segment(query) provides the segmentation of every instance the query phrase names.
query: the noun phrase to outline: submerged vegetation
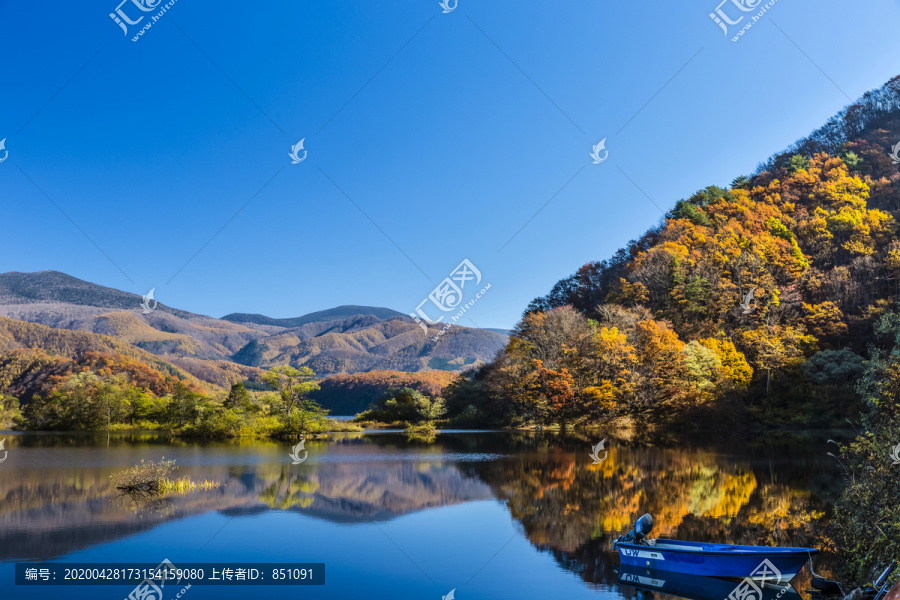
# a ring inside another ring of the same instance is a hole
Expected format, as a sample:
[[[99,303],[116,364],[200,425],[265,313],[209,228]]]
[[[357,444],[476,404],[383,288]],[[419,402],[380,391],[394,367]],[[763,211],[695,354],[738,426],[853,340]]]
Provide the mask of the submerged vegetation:
[[[172,497],[199,491],[209,491],[219,488],[221,484],[215,481],[205,480],[196,482],[187,476],[172,480],[169,476],[178,468],[173,460],[166,461],[164,457],[158,462],[142,460],[140,464],[110,476],[112,485],[116,492],[112,500],[132,511],[153,511],[169,515],[173,510],[171,502]]]
[[[159,462],[146,462],[142,460],[140,464],[110,476],[113,486],[123,494],[143,496],[153,496],[161,494],[161,486],[168,476],[176,469],[174,460],[167,461],[163,459]]]
[[[218,482],[206,480],[196,482],[187,477],[183,477],[174,480],[168,479],[164,479],[160,481],[159,486],[160,494],[165,495],[176,495],[188,493],[196,491],[207,491],[219,488],[221,484]]]

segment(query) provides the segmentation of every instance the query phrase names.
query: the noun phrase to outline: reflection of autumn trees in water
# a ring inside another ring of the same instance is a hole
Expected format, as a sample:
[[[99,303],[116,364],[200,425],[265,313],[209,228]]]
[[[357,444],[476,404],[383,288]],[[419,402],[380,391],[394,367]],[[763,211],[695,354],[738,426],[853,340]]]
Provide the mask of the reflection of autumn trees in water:
[[[708,450],[625,446],[613,443],[606,460],[594,466],[588,455],[589,442],[579,443],[560,446],[549,442],[504,460],[477,467],[478,472],[500,498],[506,500],[512,517],[521,523],[531,543],[554,554],[561,563],[581,572],[588,581],[605,580],[613,563],[612,540],[627,531],[641,514],[649,511],[655,519],[652,536],[726,543],[770,545],[817,545],[809,521],[823,516],[824,501],[810,494],[808,465],[779,464],[777,470],[766,464],[737,460]]]
[[[195,480],[210,479],[223,484],[217,489],[172,496],[164,505],[134,508],[111,500],[116,494],[110,483],[111,467],[84,468],[79,464],[30,472],[28,477],[0,476],[0,556],[45,556],[139,531],[161,522],[213,511],[240,513],[269,509],[298,511],[310,517],[345,523],[382,521],[429,508],[496,498],[503,500],[531,543],[589,582],[613,582],[616,560],[611,540],[630,528],[637,516],[649,511],[655,519],[653,536],[747,544],[821,546],[810,531],[809,522],[828,506],[827,492],[841,489],[837,471],[822,451],[825,442],[805,440],[761,440],[757,445],[704,438],[698,448],[686,440],[609,440],[607,460],[593,466],[587,452],[600,438],[589,439],[581,434],[525,433],[457,434],[441,432],[434,443],[414,442],[402,434],[352,435],[308,443],[314,459],[301,465],[289,465],[284,445],[252,445],[263,461],[185,466],[185,474]],[[16,532],[28,532],[28,540],[18,538]]]
[[[293,472],[287,467],[283,467],[277,478],[273,482],[271,475],[265,478],[268,484],[259,494],[259,500],[271,508],[281,509],[298,508],[306,508],[311,505],[319,488],[318,473],[312,473],[304,474]]]

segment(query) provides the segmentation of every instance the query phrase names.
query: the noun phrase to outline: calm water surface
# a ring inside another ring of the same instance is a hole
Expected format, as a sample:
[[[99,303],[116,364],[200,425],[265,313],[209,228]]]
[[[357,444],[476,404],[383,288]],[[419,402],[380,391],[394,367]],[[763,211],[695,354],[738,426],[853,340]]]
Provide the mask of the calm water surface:
[[[607,438],[608,459],[594,466],[588,452],[605,434],[559,436],[553,433],[443,432],[434,439],[412,439],[401,433],[338,434],[325,441],[307,440],[308,460],[291,465],[290,444],[265,441],[192,442],[157,434],[83,435],[4,433],[8,458],[0,464],[0,598],[123,599],[135,586],[30,587],[13,585],[13,563],[24,561],[78,562],[120,567],[135,563],[310,562],[326,564],[326,586],[194,586],[181,597],[193,600],[286,598],[345,599],[391,598],[437,600],[453,589],[458,600],[648,598],[654,595],[618,581],[618,556],[612,549],[612,539],[628,530],[637,516],[649,511],[655,518],[653,537],[770,545],[819,545],[806,524],[812,515],[827,514],[841,483],[822,435],[728,439],[719,436],[658,440]],[[179,476],[222,483],[217,489],[176,495],[150,503],[116,496],[109,476],[141,461],[175,458]],[[817,560],[817,570],[828,572],[828,555]],[[164,600],[181,590],[168,586]],[[722,590],[706,585],[713,598]],[[801,593],[808,585],[795,581]]]

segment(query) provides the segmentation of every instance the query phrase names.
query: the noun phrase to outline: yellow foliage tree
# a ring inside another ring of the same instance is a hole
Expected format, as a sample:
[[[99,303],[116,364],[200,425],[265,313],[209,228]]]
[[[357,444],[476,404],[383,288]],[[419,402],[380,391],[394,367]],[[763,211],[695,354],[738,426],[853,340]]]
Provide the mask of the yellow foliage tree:
[[[752,379],[753,369],[747,361],[745,355],[739,351],[731,340],[723,339],[707,338],[699,340],[699,343],[716,353],[721,364],[722,375],[733,387],[744,390]]]

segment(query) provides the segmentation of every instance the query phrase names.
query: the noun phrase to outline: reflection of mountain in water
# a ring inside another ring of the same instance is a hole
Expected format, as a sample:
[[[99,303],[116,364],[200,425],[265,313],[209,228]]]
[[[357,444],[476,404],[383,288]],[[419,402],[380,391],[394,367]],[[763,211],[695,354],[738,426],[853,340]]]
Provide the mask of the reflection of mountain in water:
[[[324,465],[306,477],[287,472],[260,493],[260,499],[273,508],[286,509],[300,507],[305,514],[337,522],[369,522],[389,519],[407,513],[429,508],[491,498],[489,487],[476,480],[463,477],[455,466],[426,463],[356,464]]]
[[[512,518],[519,522],[530,542],[588,583],[613,583],[616,579],[612,539],[627,530],[639,514],[650,511],[655,517],[653,536],[745,544],[817,546],[808,527],[810,519],[828,509],[829,499],[823,490],[838,489],[831,469],[822,466],[818,444],[789,443],[782,449],[729,446],[727,454],[702,446],[663,447],[610,441],[608,459],[595,466],[587,454],[593,440],[547,434],[440,434],[435,444],[416,444],[402,435],[348,435],[329,442],[309,440],[310,460],[302,465],[288,465],[284,445],[255,442],[250,445],[193,445],[168,447],[164,452],[182,451],[212,464],[182,468],[178,475],[221,482],[218,489],[173,497],[167,504],[138,514],[110,500],[109,467],[83,465],[123,464],[112,448],[88,459],[67,459],[79,447],[72,441],[58,452],[38,443],[32,450],[54,459],[55,468],[34,468],[25,475],[0,469],[0,558],[48,558],[136,533],[161,523],[213,511],[237,517],[273,510],[288,510],[339,523],[376,522],[430,508],[493,498],[505,500]],[[770,463],[769,456],[790,457]]]
[[[402,458],[370,444],[331,444],[311,442],[321,463],[296,466],[287,463],[233,466],[221,465],[181,468],[176,476],[188,476],[195,480],[207,479],[221,483],[218,489],[168,497],[165,501],[143,505],[120,498],[110,484],[111,469],[81,468],[76,463],[67,468],[37,469],[16,473],[10,470],[0,471],[0,559],[45,559],[134,534],[168,521],[214,511],[233,516],[251,515],[270,510],[297,510],[314,517],[337,522],[365,522],[385,520],[419,510],[490,498],[490,488],[472,476],[464,476],[452,462],[439,462],[433,451],[419,455],[407,453]]]
[[[76,476],[67,470],[44,471],[37,474],[31,473],[0,477],[0,560],[19,559],[47,559],[79,549],[134,534],[164,522],[185,516],[215,510],[246,502],[246,498],[236,494],[236,489],[224,487],[213,491],[174,497],[166,510],[153,510],[136,513],[125,508],[122,502],[111,500],[116,493],[109,484],[109,470],[79,470]]]

